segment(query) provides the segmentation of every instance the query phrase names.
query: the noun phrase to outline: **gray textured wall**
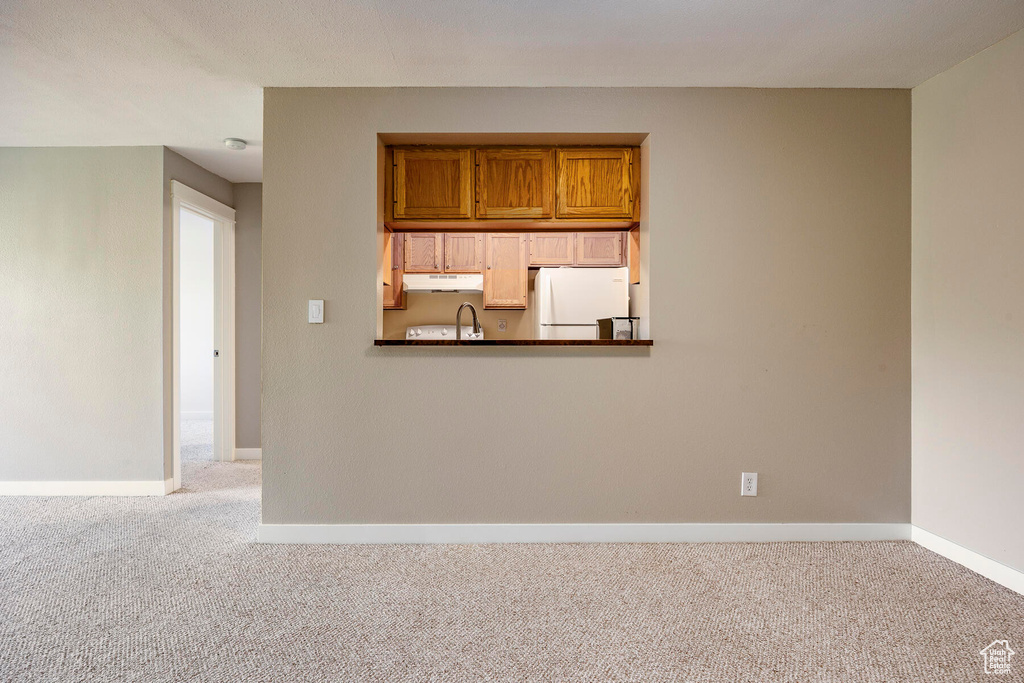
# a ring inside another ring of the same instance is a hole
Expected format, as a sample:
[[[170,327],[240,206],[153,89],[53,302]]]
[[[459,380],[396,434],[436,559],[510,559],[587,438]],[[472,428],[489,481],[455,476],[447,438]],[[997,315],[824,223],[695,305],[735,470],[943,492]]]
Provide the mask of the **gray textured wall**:
[[[1024,545],[1014,522],[1024,518],[1024,419],[1024,269],[1021,264],[1024,251],[1024,32],[1018,33],[913,90],[913,524],[1019,570],[1024,570]]]
[[[262,229],[262,185],[258,183],[244,183],[234,185],[236,218],[236,444],[238,448],[260,448],[261,386],[261,320],[262,310],[261,251]]]
[[[0,415],[0,442],[5,444],[0,464],[0,480],[156,480],[170,477],[171,305],[171,179],[179,181],[229,206],[235,205],[233,184],[163,147],[110,147],[106,148],[0,148],[0,326]],[[239,370],[238,447],[259,447],[260,184],[238,185],[244,203],[240,210],[238,242]]]
[[[161,188],[164,154],[161,147],[103,148],[0,148],[0,480],[164,480],[162,376],[163,298]]]
[[[907,522],[910,513],[910,92],[886,90],[629,89],[272,89],[265,90],[263,387],[264,523],[631,522]],[[380,322],[377,135],[381,132],[650,132],[644,252],[653,349],[649,353],[617,349],[409,349],[372,347]],[[738,496],[740,471],[760,472],[760,496]],[[306,324],[306,299],[326,299],[326,324]]]

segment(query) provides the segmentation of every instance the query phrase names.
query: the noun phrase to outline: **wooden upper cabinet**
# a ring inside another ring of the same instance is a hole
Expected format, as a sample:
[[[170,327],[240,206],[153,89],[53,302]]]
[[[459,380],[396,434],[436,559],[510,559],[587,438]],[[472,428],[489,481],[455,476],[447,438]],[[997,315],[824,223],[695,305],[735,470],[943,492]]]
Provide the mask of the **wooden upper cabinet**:
[[[483,238],[482,233],[445,233],[444,238],[444,273],[482,273],[484,255]]]
[[[574,264],[575,252],[575,233],[555,232],[531,233],[529,241],[529,266],[556,266],[565,265],[570,266]]]
[[[553,215],[554,193],[554,155],[552,149],[515,148],[511,149],[481,149],[476,151],[476,188],[477,196],[476,217],[482,219],[511,218],[549,218]]]
[[[393,214],[395,219],[468,219],[472,217],[473,179],[472,149],[444,149],[424,148],[420,149],[397,149],[393,150],[394,186]]]
[[[632,164],[633,150],[629,148],[557,149],[558,169],[557,200],[557,218],[632,218],[634,206],[634,174]]]
[[[632,147],[487,147],[469,148],[423,146],[387,147],[385,154],[386,167],[389,171],[385,179],[385,222],[392,228],[391,221],[407,224],[401,230],[434,230],[433,222],[441,230],[460,230],[463,222],[469,230],[509,230],[508,223],[485,228],[490,221],[520,221],[535,224],[524,228],[531,231],[573,229],[568,223],[564,229],[557,223],[563,220],[592,223],[585,228],[614,227],[628,229],[639,217],[639,149]]]
[[[576,234],[576,255],[575,264],[581,266],[624,266],[623,251],[623,232],[582,232]]]
[[[442,273],[442,265],[444,233],[418,233],[404,233],[404,268],[405,272],[422,273]]]
[[[484,233],[485,253],[485,266],[483,282],[483,308],[519,308],[523,309],[527,308],[528,274],[527,233]]]

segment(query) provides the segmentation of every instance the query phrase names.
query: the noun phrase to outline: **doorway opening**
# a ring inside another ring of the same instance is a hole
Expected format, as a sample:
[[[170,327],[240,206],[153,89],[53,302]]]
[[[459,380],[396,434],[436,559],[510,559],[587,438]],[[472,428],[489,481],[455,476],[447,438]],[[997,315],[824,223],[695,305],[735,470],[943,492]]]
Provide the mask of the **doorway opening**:
[[[176,181],[172,181],[173,262],[173,489],[181,488],[181,464],[183,460],[231,461],[235,460],[235,391],[234,314],[235,284],[234,259],[234,210]]]
[[[214,354],[217,350],[214,339],[214,237],[215,225],[213,220],[182,207],[180,211],[180,295],[181,441],[181,457],[183,461],[198,460],[214,461]]]

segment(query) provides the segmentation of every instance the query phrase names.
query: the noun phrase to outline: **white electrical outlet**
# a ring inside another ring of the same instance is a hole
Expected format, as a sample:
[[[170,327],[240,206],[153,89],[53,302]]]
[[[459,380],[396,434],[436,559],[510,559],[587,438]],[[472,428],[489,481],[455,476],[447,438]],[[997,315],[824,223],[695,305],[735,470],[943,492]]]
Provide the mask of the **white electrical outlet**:
[[[742,473],[741,488],[741,496],[757,496],[757,483],[758,473]]]
[[[507,330],[507,321],[504,319],[499,319],[498,322],[498,331],[499,331],[503,332]]]

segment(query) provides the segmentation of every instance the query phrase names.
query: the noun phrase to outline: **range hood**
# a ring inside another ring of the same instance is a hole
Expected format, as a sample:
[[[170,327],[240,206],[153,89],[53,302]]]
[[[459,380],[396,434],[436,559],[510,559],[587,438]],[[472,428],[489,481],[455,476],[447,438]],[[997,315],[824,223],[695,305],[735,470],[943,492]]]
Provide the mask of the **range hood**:
[[[446,292],[483,293],[483,274],[439,274],[405,273],[403,277],[403,290],[407,292]]]

